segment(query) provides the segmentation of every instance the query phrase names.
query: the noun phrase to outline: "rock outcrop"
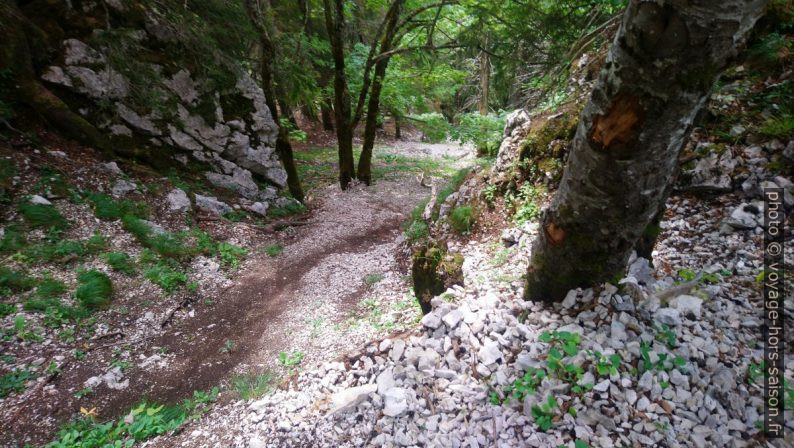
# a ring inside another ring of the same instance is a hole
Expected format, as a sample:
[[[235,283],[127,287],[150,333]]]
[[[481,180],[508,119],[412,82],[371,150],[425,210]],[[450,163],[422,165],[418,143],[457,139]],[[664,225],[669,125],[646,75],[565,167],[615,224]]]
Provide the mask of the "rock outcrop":
[[[42,82],[71,108],[106,135],[115,151],[160,164],[178,161],[196,171],[201,170],[211,184],[232,191],[249,200],[266,201],[272,198],[259,196],[264,184],[280,190],[286,185],[287,175],[275,151],[275,142],[278,129],[265,102],[263,91],[241,67],[224,56],[222,48],[202,48],[193,31],[159,8],[144,8],[138,0],[117,0],[112,2],[66,6],[67,11],[47,13],[33,19],[40,28],[45,30],[73,28],[74,14],[81,14],[88,18],[78,33],[47,32],[47,42],[53,55],[37,72]]]

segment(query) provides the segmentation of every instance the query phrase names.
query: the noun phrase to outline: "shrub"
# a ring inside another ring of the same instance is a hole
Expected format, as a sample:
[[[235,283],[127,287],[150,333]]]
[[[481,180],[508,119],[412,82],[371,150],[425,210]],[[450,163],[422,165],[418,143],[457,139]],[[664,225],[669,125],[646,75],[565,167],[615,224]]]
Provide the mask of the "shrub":
[[[94,254],[98,253],[107,248],[108,242],[106,238],[102,234],[97,231],[95,231],[93,235],[85,242],[85,248],[88,253]]]
[[[152,437],[174,431],[188,421],[197,419],[209,409],[209,404],[217,399],[219,392],[218,387],[208,391],[193,391],[193,398],[183,400],[182,403],[171,405],[158,405],[144,402],[136,406],[125,414],[133,416],[133,421],[129,422],[125,419],[100,423],[89,417],[84,417],[66,424],[58,431],[57,439],[46,446],[49,448],[89,448],[112,447],[131,447],[137,442],[143,441]]]
[[[142,243],[148,240],[152,232],[150,227],[147,223],[133,215],[125,215],[121,217],[123,228],[129,232]]]
[[[83,271],[78,276],[78,287],[75,293],[75,297],[81,304],[87,308],[98,308],[105,305],[110,301],[113,289],[111,279],[105,274],[97,270]]]
[[[161,234],[156,234],[150,238],[144,244],[149,246],[155,251],[162,256],[172,258],[181,258],[187,256],[193,255],[194,249],[184,243],[185,235],[181,234],[163,233]]]
[[[70,261],[81,258],[89,254],[93,254],[99,252],[107,246],[107,241],[100,233],[95,233],[92,237],[84,241],[74,240],[62,240],[54,244],[46,242],[39,243],[28,247],[24,249],[23,253],[28,257],[39,262]]]
[[[111,268],[115,271],[123,272],[123,273],[131,275],[135,273],[135,268],[132,259],[126,253],[120,252],[108,252],[103,255],[103,257]]]
[[[467,113],[459,116],[459,122],[458,126],[452,128],[451,137],[461,143],[471,143],[475,145],[478,154],[483,156],[492,157],[496,156],[500,145],[505,124],[506,116],[504,113],[497,115],[481,115],[477,113]]]
[[[54,206],[50,205],[28,203],[24,203],[19,206],[19,211],[25,220],[31,227],[36,228],[42,227],[56,229],[62,229],[67,227],[67,221]]]
[[[451,211],[449,219],[452,226],[457,232],[464,233],[470,232],[475,221],[474,211],[471,206],[460,206],[462,207],[457,207]]]
[[[451,128],[450,124],[442,114],[435,112],[408,116],[412,121],[422,132],[424,136],[424,140],[431,143],[438,143],[446,140]]]

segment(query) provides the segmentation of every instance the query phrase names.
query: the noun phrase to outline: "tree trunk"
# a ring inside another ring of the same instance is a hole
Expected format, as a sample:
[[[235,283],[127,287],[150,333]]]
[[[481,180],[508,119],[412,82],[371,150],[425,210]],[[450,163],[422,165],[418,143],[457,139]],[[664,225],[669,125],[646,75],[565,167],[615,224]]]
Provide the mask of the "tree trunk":
[[[355,178],[354,160],[352,146],[353,130],[351,124],[351,101],[345,71],[343,32],[344,28],[344,13],[342,0],[334,0],[334,5],[332,10],[331,0],[323,0],[326,25],[331,45],[331,50],[334,63],[334,113],[338,145],[339,161],[339,175],[340,185],[343,190],[347,189],[351,180]]]
[[[390,57],[385,57],[376,63],[367,109],[364,137],[361,154],[359,159],[358,172],[359,179],[371,186],[371,161],[376,133],[379,110],[379,102],[384,80]],[[379,46],[379,53],[383,54],[391,50],[401,9],[404,0],[395,0],[387,13],[387,27]]]
[[[562,299],[571,288],[593,286],[622,274],[629,256],[666,199],[666,189],[673,177],[679,152],[688,137],[694,117],[706,101],[713,82],[744,42],[751,28],[763,12],[766,0],[678,0],[648,1],[632,0],[588,104],[582,113],[562,181],[551,206],[543,213],[540,236],[534,241],[525,297],[532,300],[554,301]]]
[[[480,87],[479,110],[479,114],[484,116],[488,114],[488,102],[490,82],[490,77],[491,67],[489,55],[485,50],[481,50],[479,57],[479,69]],[[485,45],[487,48],[488,41],[486,37]]]
[[[276,50],[269,33],[266,16],[259,8],[257,0],[247,0],[246,5],[252,21],[259,31],[262,58],[261,65],[262,87],[265,97],[265,101],[275,122],[279,123],[279,118],[277,105],[278,101],[275,88],[275,70],[273,64],[276,58]],[[305,198],[294,161],[293,152],[289,139],[288,130],[279,124],[276,144],[276,150],[281,160],[287,174],[287,183],[290,192],[295,199],[302,202]],[[262,2],[263,7],[267,8],[267,2]]]
[[[395,129],[395,140],[401,140],[401,127],[400,118],[398,114],[393,114]]]
[[[333,107],[330,98],[324,97],[320,105],[321,117],[323,129],[327,131],[334,131],[334,125],[332,117],[333,111]]]
[[[291,125],[298,129],[298,124],[293,111],[289,104],[284,100],[284,92],[282,91],[276,93],[277,99],[277,103],[282,115],[289,121]]]

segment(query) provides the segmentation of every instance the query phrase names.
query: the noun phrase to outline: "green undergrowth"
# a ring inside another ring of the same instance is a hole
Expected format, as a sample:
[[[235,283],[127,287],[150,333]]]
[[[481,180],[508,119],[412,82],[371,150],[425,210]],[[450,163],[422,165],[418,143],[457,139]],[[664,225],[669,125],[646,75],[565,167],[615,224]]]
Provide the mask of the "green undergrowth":
[[[143,272],[146,279],[157,285],[167,293],[172,293],[182,286],[186,285],[187,281],[187,274],[183,272],[179,263],[172,259],[162,259],[145,268]]]
[[[459,233],[466,234],[470,233],[476,220],[476,214],[475,209],[471,206],[461,206],[455,208],[450,212],[449,219],[451,226]]]
[[[686,375],[687,360],[683,357],[663,352],[657,344],[655,352],[649,343],[642,341],[640,349],[640,359],[635,367],[626,363],[618,353],[602,353],[598,351],[581,349],[581,336],[570,331],[543,331],[539,336],[538,340],[549,345],[544,364],[528,368],[510,384],[501,389],[494,389],[489,397],[493,405],[510,404],[523,404],[528,397],[536,394],[546,378],[555,378],[570,385],[570,395],[581,396],[593,389],[594,383],[583,383],[582,379],[587,371],[592,369],[594,377],[599,381],[603,378],[616,379],[623,372],[638,378],[647,371],[659,372],[677,369]],[[559,413],[568,413],[575,417],[576,411],[571,400],[559,400],[552,393],[544,397],[538,397],[530,407],[531,414],[535,422],[542,431],[547,431],[554,425],[555,417]],[[656,328],[655,337],[671,350],[677,347],[676,335],[672,329],[663,325]],[[661,383],[663,389],[670,385]],[[574,363],[575,359],[580,359],[579,363]],[[656,356],[650,356],[653,350]]]
[[[284,247],[279,244],[272,244],[265,247],[264,251],[267,255],[271,257],[275,257],[279,255],[283,252],[283,248]]]
[[[538,219],[540,215],[540,201],[545,191],[545,187],[533,185],[531,182],[525,182],[516,192],[510,191],[506,192],[504,196],[504,201],[507,208],[514,211],[513,218],[517,225],[521,225],[529,221],[534,221]]]
[[[451,177],[439,191],[437,197],[436,206],[433,212],[433,220],[437,220],[438,218],[440,206],[446,201],[448,197],[458,190],[465,180],[470,170],[466,167],[455,172]]]
[[[249,400],[258,398],[274,390],[277,382],[277,376],[269,371],[259,374],[249,374],[237,375],[232,378],[231,383],[233,387],[238,393],[242,400]]]
[[[25,389],[25,385],[28,381],[35,380],[38,376],[37,374],[26,368],[16,369],[4,375],[0,376],[0,398],[4,398],[12,393],[17,393],[21,392]]]
[[[404,234],[409,242],[413,244],[423,240],[429,235],[429,229],[422,217],[423,212],[430,200],[430,198],[426,198],[417,205],[412,211],[409,220],[403,225]]]
[[[134,262],[130,256],[123,252],[106,252],[102,257],[113,270],[116,271],[131,275],[135,274],[136,270]]]
[[[131,215],[140,218],[146,218],[148,215],[148,208],[145,203],[126,200],[117,200],[103,193],[96,193],[92,192],[85,195],[87,200],[91,203],[97,218],[109,221],[120,219],[126,215]]]
[[[19,206],[19,213],[27,224],[32,228],[63,229],[69,225],[66,220],[54,206],[50,205],[28,203],[24,203]]]
[[[267,215],[272,218],[284,218],[289,216],[301,214],[305,212],[306,208],[303,204],[296,202],[292,202],[280,207],[275,207],[268,210]]]
[[[210,409],[211,405],[219,396],[219,388],[214,388],[207,392],[195,391],[192,398],[175,405],[167,405],[144,402],[132,408],[126,416],[115,421],[99,422],[91,415],[87,415],[63,426],[57,434],[57,439],[46,446],[48,448],[83,448],[130,447],[156,436],[174,432],[188,422],[197,419]]]
[[[85,307],[91,309],[96,309],[107,305],[110,301],[113,290],[112,281],[105,273],[95,270],[90,270],[78,273],[78,287],[75,293],[75,298]]]

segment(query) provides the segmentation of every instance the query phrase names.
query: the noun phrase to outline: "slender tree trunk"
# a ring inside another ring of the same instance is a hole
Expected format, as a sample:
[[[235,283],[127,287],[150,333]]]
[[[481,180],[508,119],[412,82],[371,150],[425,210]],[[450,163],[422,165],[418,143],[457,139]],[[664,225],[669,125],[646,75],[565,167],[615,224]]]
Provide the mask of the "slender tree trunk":
[[[561,184],[550,207],[543,215],[540,235],[534,242],[525,295],[529,300],[560,301],[571,288],[596,285],[622,273],[629,256],[666,199],[666,190],[673,177],[678,155],[689,134],[694,117],[706,101],[713,82],[744,42],[751,28],[763,12],[767,0],[673,0],[649,1],[631,0],[591,98],[582,114]]]
[[[297,120],[295,118],[293,109],[290,106],[284,99],[284,92],[277,92],[277,103],[282,115],[296,128],[298,128]]]
[[[246,5],[253,24],[257,27],[259,33],[262,56],[261,67],[262,87],[267,105],[275,122],[279,123],[279,117],[277,105],[278,101],[275,88],[275,73],[274,64],[276,53],[275,47],[269,34],[266,15],[262,12],[256,0],[247,0]],[[283,126],[279,126],[276,144],[276,150],[281,160],[287,174],[287,182],[290,193],[297,200],[302,202],[305,198],[294,161],[293,152],[289,139],[288,130]],[[263,8],[268,8],[268,2],[262,2]]]
[[[342,0],[334,0],[334,6],[331,5],[331,0],[323,0],[326,25],[331,45],[331,50],[334,63],[334,90],[335,94],[334,111],[339,157],[339,175],[340,185],[343,190],[347,189],[351,180],[355,178],[354,160],[352,146],[353,130],[351,124],[351,100],[345,73],[344,48],[343,36],[344,26],[344,9]]]
[[[376,63],[368,102],[363,145],[358,167],[358,173],[359,179],[371,186],[371,161],[375,138],[379,113],[379,102],[384,80],[390,57],[385,57]],[[386,31],[379,45],[379,53],[383,54],[391,50],[401,9],[404,0],[395,0],[388,12]]]
[[[479,56],[480,62],[479,72],[480,78],[480,96],[478,106],[479,114],[484,116],[488,114],[488,101],[490,81],[490,71],[491,69],[489,56],[485,51],[481,51]]]
[[[401,140],[401,125],[400,118],[398,114],[392,114],[394,119],[395,131],[395,140]]]
[[[334,131],[334,125],[332,117],[333,111],[333,107],[330,98],[324,97],[320,105],[321,119],[324,130],[329,131]]]

